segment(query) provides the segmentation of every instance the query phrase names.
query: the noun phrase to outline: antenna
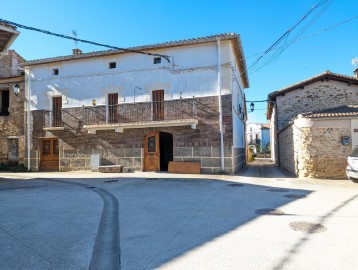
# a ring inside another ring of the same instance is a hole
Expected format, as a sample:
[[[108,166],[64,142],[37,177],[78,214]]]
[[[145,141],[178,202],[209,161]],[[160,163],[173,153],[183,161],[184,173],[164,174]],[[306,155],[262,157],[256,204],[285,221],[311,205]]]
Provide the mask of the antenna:
[[[77,39],[78,38],[78,34],[76,30],[72,30],[72,33],[73,37]],[[73,41],[75,42],[75,47],[77,47],[78,40],[77,42],[77,40]]]

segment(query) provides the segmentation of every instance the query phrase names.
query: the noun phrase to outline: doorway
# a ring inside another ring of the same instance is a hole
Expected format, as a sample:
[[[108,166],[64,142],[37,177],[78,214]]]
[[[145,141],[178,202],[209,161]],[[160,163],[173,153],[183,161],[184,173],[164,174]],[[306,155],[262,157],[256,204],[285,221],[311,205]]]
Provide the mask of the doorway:
[[[169,162],[173,160],[173,135],[169,133],[164,132],[160,132],[152,132],[145,135],[144,140],[144,171],[167,171]]]
[[[59,150],[58,139],[56,138],[44,138],[39,142],[41,143],[40,152],[40,170],[43,171],[58,171],[59,169]]]
[[[18,164],[18,139],[16,138],[12,138],[8,139],[8,164],[11,166],[17,166]]]

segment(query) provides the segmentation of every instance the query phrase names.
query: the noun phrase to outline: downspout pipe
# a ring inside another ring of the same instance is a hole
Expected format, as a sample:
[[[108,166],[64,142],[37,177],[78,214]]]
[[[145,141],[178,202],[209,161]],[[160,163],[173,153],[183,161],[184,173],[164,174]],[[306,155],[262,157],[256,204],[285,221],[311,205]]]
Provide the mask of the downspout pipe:
[[[29,69],[25,71],[25,73],[27,76],[27,162],[27,166],[29,172],[31,169],[31,148],[30,150],[31,144],[31,137],[30,139],[31,131],[31,126],[30,128],[31,122],[31,90],[30,85],[31,77],[31,73],[30,69]]]
[[[224,149],[223,130],[222,111],[222,84],[221,79],[222,75],[221,62],[221,43],[220,39],[217,39],[218,59],[218,69],[217,80],[218,88],[219,108],[219,124],[220,134],[221,162],[221,170],[223,173],[224,169]]]

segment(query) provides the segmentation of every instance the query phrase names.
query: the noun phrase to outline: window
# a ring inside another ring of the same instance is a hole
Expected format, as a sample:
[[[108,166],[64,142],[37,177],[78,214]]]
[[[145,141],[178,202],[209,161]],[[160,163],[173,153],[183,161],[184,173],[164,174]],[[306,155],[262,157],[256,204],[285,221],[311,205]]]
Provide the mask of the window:
[[[153,63],[156,64],[160,64],[161,62],[161,58],[160,57],[156,57],[153,59]]]
[[[9,90],[4,90],[0,91],[0,116],[8,116],[9,114]]]
[[[116,68],[116,62],[109,62],[109,69],[113,69]]]
[[[55,75],[59,75],[59,69],[55,68],[57,69],[52,69],[52,74]]]

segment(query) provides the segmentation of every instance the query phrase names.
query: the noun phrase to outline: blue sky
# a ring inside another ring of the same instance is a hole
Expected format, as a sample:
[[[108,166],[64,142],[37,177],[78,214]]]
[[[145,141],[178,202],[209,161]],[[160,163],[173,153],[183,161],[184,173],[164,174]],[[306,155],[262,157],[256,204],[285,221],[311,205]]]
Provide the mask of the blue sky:
[[[1,5],[0,18],[26,25],[68,35],[75,29],[80,38],[121,47],[136,46],[230,32],[240,33],[248,67],[258,58],[257,54],[265,51],[312,7],[320,0],[223,0],[219,1],[185,0],[146,0],[92,0],[30,1],[18,0],[15,5],[10,1],[2,1]],[[321,31],[358,15],[358,0],[332,0],[325,11],[320,14],[312,25],[302,33],[301,37],[309,36],[313,33],[322,32],[314,36],[292,44],[274,61],[264,66],[259,71],[249,70],[250,89],[245,89],[247,100],[265,100],[269,93],[328,70],[347,75],[352,75],[353,68],[352,59],[358,57],[358,18],[325,32]],[[53,37],[20,28],[21,34],[12,47],[26,59],[29,60],[70,54],[75,42]],[[249,122],[266,122],[265,111],[266,103],[256,103],[254,112],[249,114]],[[77,44],[84,52],[101,50],[105,48],[81,44]],[[271,59],[269,54],[264,60]],[[289,36],[294,37],[295,31]]]

